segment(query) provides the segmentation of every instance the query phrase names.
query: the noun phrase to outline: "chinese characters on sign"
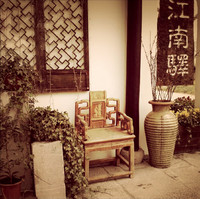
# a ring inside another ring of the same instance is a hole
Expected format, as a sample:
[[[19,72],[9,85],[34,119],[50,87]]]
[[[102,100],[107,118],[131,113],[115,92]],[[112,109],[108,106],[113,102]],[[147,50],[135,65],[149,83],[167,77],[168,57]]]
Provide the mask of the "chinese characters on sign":
[[[193,24],[194,2],[193,0],[160,0],[160,9],[158,21],[158,58],[157,62],[158,66],[158,77],[162,82],[163,85],[167,84],[170,80],[174,85],[193,84],[194,68],[194,63],[193,59],[194,57]]]

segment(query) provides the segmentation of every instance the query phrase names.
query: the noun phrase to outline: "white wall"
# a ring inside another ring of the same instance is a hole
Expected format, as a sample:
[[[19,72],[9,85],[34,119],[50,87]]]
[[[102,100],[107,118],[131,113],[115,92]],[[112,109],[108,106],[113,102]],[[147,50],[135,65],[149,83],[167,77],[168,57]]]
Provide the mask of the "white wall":
[[[141,48],[141,64],[140,85],[140,105],[139,109],[140,119],[139,117],[140,125],[140,138],[139,136],[140,144],[139,142],[140,146],[144,151],[146,155],[148,152],[146,143],[146,139],[144,129],[144,120],[146,116],[151,110],[151,105],[147,102],[152,99],[151,86],[150,72],[148,64],[146,58],[145,53],[143,48]],[[142,42],[145,47],[146,52],[148,53],[149,52],[150,40],[152,44],[152,42],[155,37],[157,34],[157,22],[158,12],[159,0],[143,0],[142,3]]]
[[[90,90],[107,90],[107,97],[115,97],[120,99],[121,103],[121,110],[125,111],[126,65],[126,38],[127,34],[126,30],[127,20],[127,0],[88,0],[89,37],[89,52],[90,86]],[[152,99],[150,80],[150,73],[143,47],[141,50],[141,64],[140,87],[140,105],[139,109],[140,113],[140,147],[143,148],[146,154],[148,153],[144,129],[144,120],[146,116],[152,109],[148,101]],[[43,94],[37,97],[38,101],[37,106],[45,106],[49,105],[61,111],[67,111],[71,122],[74,123],[74,105],[76,100],[84,99],[88,98],[88,92],[65,92],[61,93]],[[157,21],[159,4],[159,0],[142,0],[142,41],[148,53],[150,42],[150,37],[152,42],[157,32]],[[173,97],[177,97],[176,93]]]
[[[124,111],[125,109],[126,68],[126,22],[127,13],[126,12],[126,0],[88,0],[89,42],[89,59],[90,81],[90,90],[107,90],[107,97],[112,97],[119,98],[121,103],[121,110]],[[57,109],[60,111],[67,111],[69,115],[71,123],[74,123],[75,101],[88,98],[88,92],[64,92],[60,93],[53,93],[41,94],[37,96],[37,101],[36,106],[47,106],[49,105],[53,108]]]
[[[107,92],[109,96],[117,97],[121,99],[121,107],[123,111],[125,108],[125,101],[126,79],[126,40],[127,36],[126,27],[126,0],[89,0],[89,37],[90,69],[90,90],[101,90],[106,88]]]

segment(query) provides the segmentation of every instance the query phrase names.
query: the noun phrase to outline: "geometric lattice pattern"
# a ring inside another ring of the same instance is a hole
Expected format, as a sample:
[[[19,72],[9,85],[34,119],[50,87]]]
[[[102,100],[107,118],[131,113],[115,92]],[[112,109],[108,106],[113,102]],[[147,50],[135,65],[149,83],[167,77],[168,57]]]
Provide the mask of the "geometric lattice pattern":
[[[44,24],[45,32],[45,37],[46,59],[46,70],[61,70],[66,69],[64,70],[75,69],[84,69],[84,53],[83,30],[83,8],[81,4],[81,0],[44,0],[44,16],[45,20]]]
[[[30,62],[30,65],[35,66],[36,62],[35,44],[34,37],[34,10],[33,1],[29,0],[0,0],[0,38],[1,42],[0,43],[0,53],[1,61],[3,61],[11,56],[12,52],[16,53],[22,57],[24,61]]]

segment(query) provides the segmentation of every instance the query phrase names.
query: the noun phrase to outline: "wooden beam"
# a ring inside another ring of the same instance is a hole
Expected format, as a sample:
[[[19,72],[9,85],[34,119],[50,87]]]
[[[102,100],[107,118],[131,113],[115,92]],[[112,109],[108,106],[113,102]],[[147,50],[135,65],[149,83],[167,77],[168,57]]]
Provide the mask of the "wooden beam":
[[[127,43],[127,70],[126,103],[126,114],[130,116],[133,120],[134,128],[134,134],[136,135],[135,142],[135,150],[137,151],[139,148],[139,100],[140,78],[140,57],[141,41],[141,37],[142,5],[142,0],[128,0],[128,22]]]
[[[35,11],[34,15],[35,25],[35,37],[36,55],[36,66],[38,70],[43,81],[43,84],[40,85],[41,90],[43,90],[46,82],[46,72],[45,74],[46,66],[46,62],[45,43],[45,39],[44,20],[44,9],[43,0],[34,0],[34,7]]]

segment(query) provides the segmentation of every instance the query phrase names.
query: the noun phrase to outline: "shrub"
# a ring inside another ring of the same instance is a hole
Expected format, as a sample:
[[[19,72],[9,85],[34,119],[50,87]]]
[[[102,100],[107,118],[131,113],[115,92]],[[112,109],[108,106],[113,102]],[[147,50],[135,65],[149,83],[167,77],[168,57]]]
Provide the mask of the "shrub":
[[[187,146],[191,141],[193,137],[193,133],[192,129],[195,127],[200,126],[200,109],[194,107],[195,101],[196,100],[192,99],[188,96],[187,98],[185,97],[180,97],[176,99],[175,100],[173,105],[171,105],[171,109],[177,117],[179,125],[179,133],[177,137],[177,144],[179,145],[183,145]]]
[[[42,107],[38,107],[30,109],[30,115],[28,123],[28,128],[31,133],[32,141],[55,141],[60,140],[63,145],[64,167],[65,175],[66,193],[69,198],[74,198],[82,191],[86,188],[87,182],[84,176],[84,170],[82,166],[83,160],[83,148],[81,144],[81,140],[75,132],[74,128],[71,124],[69,120],[67,112],[62,113],[56,110],[53,110],[49,107],[44,108]]]
[[[29,63],[25,63],[23,59],[18,56],[14,56],[7,60],[4,60],[4,63],[0,58],[0,92],[1,94],[5,92],[10,96],[9,102],[6,106],[9,112],[12,108],[13,109],[17,110],[18,116],[23,112],[23,107],[29,103],[29,101],[33,100],[34,94],[36,94],[38,90],[38,86],[40,82],[40,78],[38,72]]]
[[[178,110],[179,112],[185,110],[183,109],[188,109],[186,110],[193,108],[194,108],[194,103],[195,103],[194,99],[191,99],[188,95],[187,99],[186,97],[180,97],[174,100],[174,104],[172,105],[171,106],[171,110],[175,112],[175,114]]]
[[[182,126],[188,126],[192,127],[199,126],[200,124],[200,109],[198,108],[194,108],[186,109],[185,107],[185,109],[181,111],[177,111],[176,114],[176,115],[178,119],[179,124]]]
[[[175,103],[171,106],[171,110],[174,112],[178,119],[179,124],[182,126],[188,127],[192,127],[199,126],[200,124],[200,109],[194,107],[194,102],[196,101],[192,100],[188,95],[187,99],[186,97],[183,97],[175,99]]]

